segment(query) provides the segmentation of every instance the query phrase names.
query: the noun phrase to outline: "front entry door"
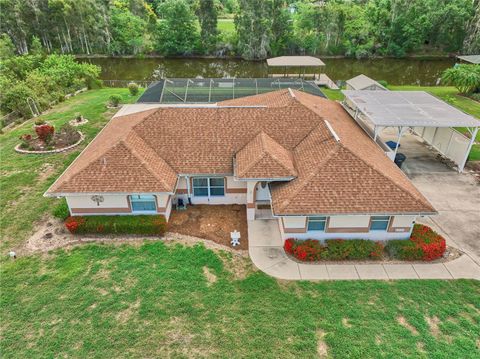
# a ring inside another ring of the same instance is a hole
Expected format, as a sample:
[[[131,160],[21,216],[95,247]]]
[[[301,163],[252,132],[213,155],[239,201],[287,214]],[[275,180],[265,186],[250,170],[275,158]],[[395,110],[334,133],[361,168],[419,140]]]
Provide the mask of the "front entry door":
[[[256,186],[256,198],[255,196],[256,201],[270,201],[270,194],[268,184],[267,182],[258,182]]]

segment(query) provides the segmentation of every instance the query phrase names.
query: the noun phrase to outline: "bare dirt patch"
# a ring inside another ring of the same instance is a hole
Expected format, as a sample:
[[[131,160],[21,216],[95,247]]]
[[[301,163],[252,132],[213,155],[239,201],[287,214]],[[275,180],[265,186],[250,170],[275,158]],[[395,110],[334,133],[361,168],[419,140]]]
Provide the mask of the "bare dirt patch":
[[[248,230],[246,216],[246,205],[195,205],[187,207],[187,210],[179,211],[173,211],[169,220],[168,227],[168,231],[207,239],[231,248],[230,241],[230,233],[236,230],[241,233],[240,245],[232,248],[240,250],[248,250]]]
[[[350,323],[348,318],[343,318],[342,321],[343,326],[347,328],[351,328],[353,326]]]
[[[424,343],[422,342],[417,342],[416,345],[417,350],[421,353],[423,354],[426,353],[424,346]]]
[[[397,319],[398,323],[407,329],[413,334],[411,335],[418,335],[418,332],[415,327],[414,327],[410,324],[407,321],[404,316],[398,316]]]
[[[39,168],[39,172],[38,170],[39,175],[38,179],[39,181],[43,181],[47,179],[49,177],[55,172],[55,168],[53,164],[49,163],[45,163]]]
[[[425,317],[427,323],[430,329],[430,332],[437,340],[440,334],[439,324],[440,322],[439,318],[435,316],[431,317]]]
[[[217,280],[217,276],[213,273],[210,270],[207,266],[204,266],[203,269],[203,273],[207,280],[207,282],[209,286],[216,282]]]
[[[328,355],[328,347],[324,340],[324,338],[326,334],[324,331],[319,329],[316,334],[317,334],[317,353],[320,358],[326,358]]]
[[[133,303],[127,308],[116,315],[116,320],[121,323],[124,323],[128,321],[136,310],[140,307],[140,300],[137,300],[137,301]]]

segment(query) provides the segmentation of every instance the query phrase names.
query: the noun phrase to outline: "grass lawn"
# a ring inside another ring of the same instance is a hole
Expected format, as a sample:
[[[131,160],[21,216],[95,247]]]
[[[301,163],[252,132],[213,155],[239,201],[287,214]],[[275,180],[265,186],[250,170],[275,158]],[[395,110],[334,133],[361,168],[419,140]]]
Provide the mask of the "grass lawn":
[[[111,110],[107,113],[106,103],[112,94],[120,94],[123,98],[123,102],[135,102],[137,98],[130,96],[127,89],[119,89],[107,88],[86,92],[65,101],[40,117],[51,123],[57,128],[75,117],[75,113],[79,112],[90,121],[87,124],[78,128],[86,135],[86,140],[74,151],[63,154],[39,155],[23,155],[15,152],[14,148],[19,142],[19,137],[26,133],[33,133],[33,120],[28,121],[13,130],[0,135],[0,186],[1,192],[0,201],[2,237],[1,251],[21,243],[31,230],[33,223],[41,218],[43,214],[59,200],[44,198],[43,194],[47,189],[105,124],[116,110]]]
[[[237,278],[230,272],[232,257],[222,252],[218,255],[202,246],[189,247],[166,245],[161,242],[148,242],[141,246],[88,245],[67,252],[59,251],[44,257],[29,257],[3,262],[1,268],[2,300],[0,306],[2,321],[2,358],[21,357],[124,357],[315,358],[318,352],[337,358],[404,358],[421,357],[444,358],[478,358],[480,324],[480,285],[478,281],[427,281],[281,282],[258,272],[252,272],[245,278]]]
[[[465,112],[479,119],[480,119],[480,104],[477,102],[458,94],[458,90],[453,87],[440,86],[430,87],[408,86],[396,86],[390,85],[387,87],[391,90],[412,91],[426,91]],[[344,96],[339,90],[322,89],[322,92],[329,98],[333,100],[342,100]],[[469,160],[476,161],[480,161],[480,144],[473,144],[473,146],[469,156]],[[465,133],[468,131],[464,128],[456,128],[461,132]],[[480,143],[480,130],[476,137],[476,141]]]

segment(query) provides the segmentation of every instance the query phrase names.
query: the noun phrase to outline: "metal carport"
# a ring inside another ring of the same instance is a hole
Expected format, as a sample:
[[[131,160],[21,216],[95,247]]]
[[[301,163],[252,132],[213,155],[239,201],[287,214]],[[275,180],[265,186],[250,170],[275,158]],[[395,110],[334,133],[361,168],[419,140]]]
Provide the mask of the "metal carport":
[[[459,172],[463,171],[464,167],[480,126],[480,121],[424,91],[361,91],[343,90],[345,97],[343,104],[354,118],[369,134],[375,140],[382,129],[388,127],[396,128],[398,132],[397,145],[394,151],[394,157],[397,152],[402,135],[410,128],[443,155],[450,159],[457,164]],[[465,127],[472,137],[468,138],[453,128]]]

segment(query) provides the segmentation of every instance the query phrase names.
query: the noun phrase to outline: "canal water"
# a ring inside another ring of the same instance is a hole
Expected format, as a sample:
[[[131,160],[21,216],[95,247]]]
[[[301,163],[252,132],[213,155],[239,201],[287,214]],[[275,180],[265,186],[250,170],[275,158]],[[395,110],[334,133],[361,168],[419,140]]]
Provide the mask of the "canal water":
[[[84,58],[78,60],[102,66],[101,80],[153,80],[164,76],[172,78],[197,77],[213,78],[230,77],[245,78],[254,77],[259,78],[268,76],[268,70],[265,61],[256,62],[237,59],[199,59],[181,58],[177,59],[149,58],[144,59],[130,58]],[[438,84],[442,71],[454,65],[455,60],[446,58],[436,59],[378,59],[360,60],[343,58],[339,59],[322,59],[326,65],[323,71],[334,81],[340,80],[344,81],[362,73],[376,80],[384,80],[393,85],[422,85],[426,86]]]

